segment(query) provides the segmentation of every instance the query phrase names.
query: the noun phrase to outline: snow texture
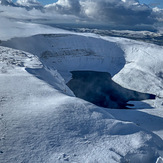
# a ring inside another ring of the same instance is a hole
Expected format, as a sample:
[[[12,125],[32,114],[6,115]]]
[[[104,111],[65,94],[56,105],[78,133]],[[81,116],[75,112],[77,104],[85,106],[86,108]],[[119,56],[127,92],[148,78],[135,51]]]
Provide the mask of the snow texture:
[[[161,74],[162,56],[161,58],[162,47],[154,45],[136,42],[124,39],[116,39],[109,37],[102,37],[91,34],[86,36],[82,35],[58,34],[60,35],[40,35],[24,38],[17,38],[4,42],[2,41],[1,45],[10,47],[21,50],[16,50],[0,46],[0,66],[1,114],[0,121],[1,125],[0,146],[0,162],[7,163],[27,162],[31,163],[36,162],[58,163],[67,162],[87,163],[130,162],[151,163],[155,162],[160,163],[162,159],[163,140],[159,138],[163,136],[163,130],[161,124],[163,124],[161,108],[156,109],[159,113],[152,109],[136,110],[117,110],[100,108],[83,100],[76,98],[66,84],[71,78],[70,70],[90,70],[108,72],[112,75],[114,80],[123,85],[130,88],[147,93],[159,93],[161,97],[162,88],[161,85],[162,79]],[[155,104],[160,107],[161,100],[156,99]],[[135,74],[135,80],[129,80]],[[148,103],[142,102],[144,106]],[[152,107],[152,102],[148,105]],[[153,82],[152,88],[150,81]],[[158,60],[152,60],[153,57]],[[154,131],[159,137],[153,133]]]

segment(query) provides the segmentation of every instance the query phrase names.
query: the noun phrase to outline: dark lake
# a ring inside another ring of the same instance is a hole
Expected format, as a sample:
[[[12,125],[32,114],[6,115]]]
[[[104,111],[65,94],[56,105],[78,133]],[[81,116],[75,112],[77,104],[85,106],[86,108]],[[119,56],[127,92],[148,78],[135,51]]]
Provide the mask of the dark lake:
[[[116,83],[111,79],[111,75],[110,74],[106,72],[86,71],[72,71],[72,78],[67,84],[69,88],[73,91],[76,96],[80,98],[90,102],[98,106],[109,108],[114,108],[123,109],[128,108],[129,104],[126,103],[129,101],[137,101],[151,99],[155,99],[155,95],[151,94],[143,93],[128,89],[125,88]]]

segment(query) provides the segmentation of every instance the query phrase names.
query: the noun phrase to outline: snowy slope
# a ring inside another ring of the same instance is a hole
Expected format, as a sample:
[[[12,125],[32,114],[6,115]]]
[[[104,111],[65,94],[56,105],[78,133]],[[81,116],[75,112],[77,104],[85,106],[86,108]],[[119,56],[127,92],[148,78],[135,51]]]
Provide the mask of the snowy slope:
[[[114,81],[127,88],[138,91],[146,93],[152,93],[162,97],[162,89],[163,91],[162,82],[163,82],[162,73],[163,57],[162,59],[163,51],[163,47],[154,45],[126,39],[109,37],[104,37],[93,34],[80,34],[76,35],[64,34],[54,35],[38,35],[30,37],[24,38],[15,38],[10,40],[6,42],[2,42],[1,45],[7,46],[15,48],[24,50],[32,53],[38,56],[41,60],[44,65],[48,65],[52,69],[56,69],[62,76],[66,82],[70,80],[71,76],[70,71],[79,70],[89,70],[107,72],[111,73]],[[156,98],[156,100],[145,101],[141,102],[134,102],[136,108],[138,108],[141,110],[131,111],[123,111],[124,114],[119,114],[115,116],[121,120],[130,121],[140,125],[140,126],[153,132],[157,134],[163,139],[163,130],[162,126],[163,122],[163,113],[162,98]],[[117,114],[117,111],[114,112]]]
[[[54,67],[60,72],[63,72],[75,70],[92,70],[110,72],[112,76],[119,72],[123,67],[125,65],[124,52],[119,48],[117,44],[98,38],[91,37],[87,37],[80,35],[61,34],[51,35],[45,34],[47,35],[37,35],[25,38],[14,38],[8,41],[0,43],[1,45],[8,46],[14,48],[19,49],[30,52],[38,56],[42,61],[46,65]]]
[[[26,37],[38,34],[46,33],[49,34],[53,34],[59,33],[57,34],[68,33],[73,33],[68,31],[56,28],[54,28],[44,25],[40,25],[33,23],[22,21],[14,21],[15,18],[8,19],[6,18],[6,14],[8,14],[8,8],[7,6],[7,10],[3,12],[3,8],[1,8],[2,6],[0,5],[0,12],[2,9],[0,20],[1,24],[0,22],[0,41],[3,40],[8,40],[15,37]],[[22,16],[18,19],[22,20],[28,17],[28,13],[27,12],[23,13],[21,13],[21,8],[17,8],[20,10],[20,13],[14,13],[16,11],[12,9],[14,8],[9,8],[16,16]],[[30,16],[29,14],[29,18],[30,20]]]
[[[0,46],[0,78],[0,162],[5,163],[60,163],[64,162],[77,163],[122,163],[126,162],[137,163],[163,163],[163,92],[162,83],[163,78],[162,61],[163,49],[162,47],[126,39],[109,37],[102,36],[90,33],[76,33],[33,23],[32,22],[44,20],[54,20],[54,16],[58,19],[58,15],[45,15],[35,10],[29,12],[21,8],[16,8],[0,5]],[[114,81],[127,88],[146,93],[151,93],[159,95],[156,100],[142,101],[132,101],[128,103],[135,103],[135,109],[128,110],[110,109],[101,108],[75,97],[72,91],[64,84],[71,79],[71,71],[75,70],[88,70],[108,72],[112,75]],[[142,33],[136,34],[127,32],[129,36],[140,36]],[[152,36],[151,32],[148,36]],[[144,38],[144,31],[142,35]]]
[[[157,94],[161,96],[161,93],[163,89],[162,82],[163,84],[163,67],[162,69],[163,61],[163,47],[151,44],[139,42],[131,40],[119,38],[107,37],[99,37],[101,36],[91,34],[87,36],[78,35],[62,34],[50,35],[37,35],[25,38],[15,38],[5,42],[2,42],[1,45],[23,50],[30,52],[38,56],[42,61],[46,65],[56,68],[61,74],[64,73],[75,70],[89,70],[109,72],[113,76],[113,80],[125,87],[139,91]],[[67,80],[65,76],[62,76]]]
[[[106,109],[97,107],[84,101],[71,96],[65,95],[71,93],[64,83],[60,75],[55,71],[43,66],[37,57],[28,53],[3,47],[0,47],[0,70],[1,110],[1,116],[0,121],[1,125],[0,144],[0,149],[1,153],[0,162],[6,163],[29,162],[29,163],[38,162],[48,163],[55,162],[87,162],[91,163],[98,162],[125,162],[127,161],[149,163],[155,162],[159,155],[160,150],[162,150],[163,144],[162,140],[157,136],[140,128],[134,124],[129,122],[123,122],[115,119]],[[53,85],[44,80],[43,75],[46,70],[53,79]],[[40,72],[39,76],[35,76],[34,74],[28,73],[29,69],[34,72],[39,71]],[[58,86],[67,88],[66,92],[58,88]]]
[[[163,81],[162,74],[163,68],[162,70],[163,59],[162,54],[163,56],[163,47],[152,44],[150,44],[134,41],[126,39],[119,39],[113,38],[115,39],[111,39],[108,37],[102,37],[103,39],[117,43],[124,52],[125,56],[124,55],[126,63],[124,67],[120,72],[115,75],[113,79],[122,85],[126,87],[138,90],[145,92],[157,93],[162,90],[162,83]]]

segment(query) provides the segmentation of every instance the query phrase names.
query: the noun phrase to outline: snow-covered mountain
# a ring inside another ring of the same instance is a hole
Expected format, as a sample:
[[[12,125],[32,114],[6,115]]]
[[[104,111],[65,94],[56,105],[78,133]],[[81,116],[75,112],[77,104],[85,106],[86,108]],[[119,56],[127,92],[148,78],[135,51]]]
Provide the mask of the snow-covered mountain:
[[[1,155],[0,159],[2,163],[17,162],[56,162],[60,163],[65,161],[70,162],[120,162],[132,161],[137,162],[153,162],[161,160],[159,157],[159,151],[162,150],[163,144],[162,140],[157,136],[150,132],[148,132],[131,122],[123,122],[116,119],[111,115],[108,109],[100,108],[87,102],[72,96],[72,93],[65,84],[64,80],[56,70],[47,67],[40,62],[39,58],[29,53],[4,47],[0,47],[1,76],[0,80],[1,100],[1,117],[0,121],[1,125],[0,146]],[[28,73],[29,69],[37,74]],[[52,84],[48,84],[47,80],[51,80]]]
[[[157,31],[153,29],[153,31],[151,28],[151,31],[145,31],[139,30],[141,31],[131,30],[116,30],[110,29],[106,27],[103,29],[101,29],[102,27],[101,28],[97,26],[92,26],[88,28],[87,26],[87,28],[83,26],[83,27],[79,25],[74,26],[70,24],[66,24],[63,26],[62,26],[58,24],[52,26],[56,26],[64,28],[68,30],[76,32],[89,33],[93,33],[105,36],[119,37],[131,39],[145,42],[157,44],[155,45],[163,45],[162,38],[163,40],[163,33],[162,31],[158,29]]]
[[[42,35],[37,35],[29,37],[21,38],[14,38],[8,41],[1,42],[1,45],[26,51],[36,55],[39,57],[44,65],[47,65],[52,68],[56,68],[63,76],[66,81],[67,82],[71,77],[70,71],[81,70],[88,70],[105,72],[109,72],[115,81],[120,84],[127,88],[136,90],[141,92],[148,93],[161,94],[163,88],[162,85],[163,80],[162,75],[163,71],[162,67],[163,61],[162,54],[163,56],[163,47],[159,46],[126,39],[95,35],[93,34],[80,34],[76,35],[68,34],[46,34]]]
[[[162,63],[163,47],[151,44],[144,43],[126,39],[109,37],[85,33],[74,35],[66,32],[61,34],[42,34],[21,38],[14,38],[7,41],[2,41],[0,49],[0,67],[1,113],[0,124],[1,122],[0,149],[1,153],[0,161],[4,163],[24,162],[61,163],[66,161],[79,163],[86,162],[92,163],[96,162],[100,163],[129,162],[152,163],[154,162],[161,163],[163,155],[163,129],[161,124],[163,124],[162,97]],[[75,97],[72,91],[67,87],[66,83],[72,78],[71,71],[77,71],[79,70],[86,70],[102,72],[109,72],[113,80],[126,88],[146,93],[156,94],[160,97],[153,100],[138,102],[134,102],[136,110],[130,110],[108,109],[98,107],[81,99]]]
[[[55,3],[43,6],[36,0],[20,0],[16,1],[8,0],[0,0],[0,163],[99,163],[163,163],[163,53],[162,10],[157,8],[153,9],[135,0],[99,0],[92,1],[88,0],[60,0]]]

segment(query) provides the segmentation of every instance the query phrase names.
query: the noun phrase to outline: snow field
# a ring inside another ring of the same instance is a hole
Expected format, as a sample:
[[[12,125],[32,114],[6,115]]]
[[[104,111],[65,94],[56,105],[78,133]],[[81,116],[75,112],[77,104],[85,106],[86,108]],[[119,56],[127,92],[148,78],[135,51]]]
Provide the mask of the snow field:
[[[100,162],[104,163],[108,161],[112,163],[117,162],[133,162],[152,163],[161,160],[163,144],[162,139],[152,133],[156,126],[162,121],[162,116],[152,128],[137,122],[136,117],[140,111],[140,120],[143,116],[143,112],[136,109],[134,116],[132,111],[103,109],[75,97],[69,88],[65,85],[65,81],[71,78],[69,71],[74,70],[92,70],[107,71],[114,75],[124,70],[126,72],[125,68],[126,64],[126,56],[128,53],[121,48],[120,43],[116,43],[88,37],[69,35],[38,35],[27,38],[13,40],[6,42],[2,42],[3,45],[19,49],[33,53],[34,55],[21,51],[3,47],[0,47],[0,56],[1,68],[0,81],[1,99],[5,99],[1,101],[1,121],[3,134],[1,135],[0,148],[1,154],[0,161],[8,163],[21,162],[41,162],[46,163],[56,162],[60,163],[65,161],[78,163],[87,162],[89,163]],[[153,74],[146,66],[145,71],[150,78]],[[72,58],[76,53],[77,48],[80,54]],[[161,126],[158,130],[159,135],[162,130]],[[112,61],[111,54],[115,54]],[[139,89],[143,91],[143,84]],[[130,121],[132,122],[124,122],[120,120]],[[143,129],[138,126],[143,127],[149,131]],[[50,53],[44,53],[48,50]],[[140,80],[142,75],[138,76]],[[162,80],[157,78],[156,81]],[[148,122],[143,120],[140,122]],[[103,57],[103,62],[100,61]],[[40,44],[38,45],[38,39]]]

